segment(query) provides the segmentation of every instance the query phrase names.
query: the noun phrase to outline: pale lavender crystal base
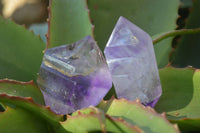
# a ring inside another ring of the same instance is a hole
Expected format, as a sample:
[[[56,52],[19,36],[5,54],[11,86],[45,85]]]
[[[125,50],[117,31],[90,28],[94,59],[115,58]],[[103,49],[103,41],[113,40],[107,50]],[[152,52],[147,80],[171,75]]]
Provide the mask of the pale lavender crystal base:
[[[112,85],[112,81],[110,73],[109,73],[107,65],[103,57],[101,52],[96,43],[92,38],[89,36],[74,44],[70,45],[65,45],[47,50],[45,53],[38,77],[38,83],[43,93],[46,105],[49,105],[52,110],[58,114],[67,114],[79,109],[90,106],[91,105],[96,106],[103,98],[110,89]]]
[[[138,97],[144,105],[155,106],[156,103],[161,95],[162,91],[159,77],[158,70],[153,47],[152,41],[149,35],[138,27],[126,19],[122,17],[120,17],[111,35],[104,51],[109,68],[115,88],[116,92],[118,98],[125,98],[129,100],[136,100]]]

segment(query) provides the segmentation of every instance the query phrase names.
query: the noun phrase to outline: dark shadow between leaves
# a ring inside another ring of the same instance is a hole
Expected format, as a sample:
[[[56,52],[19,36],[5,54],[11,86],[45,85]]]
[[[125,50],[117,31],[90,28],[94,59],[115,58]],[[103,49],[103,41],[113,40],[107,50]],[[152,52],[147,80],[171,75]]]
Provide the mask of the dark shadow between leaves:
[[[0,104],[0,112],[4,112],[5,110],[5,109],[1,103]]]
[[[113,95],[116,99],[117,97],[116,92],[113,84],[112,87],[109,91],[104,98],[104,100],[108,100],[111,99],[111,98]]]

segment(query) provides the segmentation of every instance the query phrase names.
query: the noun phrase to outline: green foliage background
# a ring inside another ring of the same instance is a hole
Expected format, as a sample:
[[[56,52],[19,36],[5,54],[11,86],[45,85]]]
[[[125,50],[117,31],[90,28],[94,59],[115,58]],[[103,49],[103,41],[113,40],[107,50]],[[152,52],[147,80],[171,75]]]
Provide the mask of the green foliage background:
[[[93,132],[137,132],[160,133],[179,132],[179,130],[184,133],[191,132],[200,132],[200,71],[196,68],[200,68],[199,53],[200,43],[199,38],[200,34],[182,35],[180,39],[175,42],[177,47],[172,48],[172,41],[175,36],[170,37],[154,44],[154,48],[160,75],[163,93],[155,108],[144,107],[138,100],[134,102],[123,99],[118,100],[112,98],[108,101],[103,101],[96,107],[90,107],[75,112],[67,117],[62,115],[57,115],[50,110],[49,107],[45,107],[43,97],[35,82],[45,48],[49,48],[65,44],[69,44],[77,41],[88,35],[93,36],[102,50],[103,50],[115,24],[119,16],[124,16],[148,33],[154,39],[166,32],[174,30],[178,27],[176,23],[178,18],[178,9],[190,8],[189,17],[184,21],[187,25],[183,28],[190,29],[200,28],[200,0],[194,0],[193,2],[189,0],[167,0],[122,0],[86,0],[49,0],[49,6],[48,30],[47,39],[47,45],[42,41],[40,37],[29,31],[24,27],[16,24],[11,20],[7,20],[0,17],[0,103],[0,132],[5,133],[10,133],[14,132],[21,133],[25,132],[38,133]]]

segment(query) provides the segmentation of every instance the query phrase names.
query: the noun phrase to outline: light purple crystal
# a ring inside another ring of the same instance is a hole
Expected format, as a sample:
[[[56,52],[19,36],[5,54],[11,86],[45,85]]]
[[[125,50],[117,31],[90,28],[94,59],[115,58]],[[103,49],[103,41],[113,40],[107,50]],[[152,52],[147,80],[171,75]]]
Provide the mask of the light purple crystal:
[[[129,100],[134,100],[138,97],[144,105],[155,106],[156,103],[161,95],[162,91],[159,77],[158,70],[153,47],[152,41],[149,35],[138,27],[123,17],[120,17],[111,35],[104,51],[109,68],[115,88],[116,92],[118,98],[125,98]]]
[[[67,114],[79,109],[92,105],[94,106],[98,104],[103,98],[110,89],[112,85],[112,80],[105,60],[99,48],[94,40],[89,36],[73,44],[69,45],[65,45],[49,49],[47,49],[44,55],[42,65],[41,65],[37,81],[43,93],[46,105],[49,105],[51,109],[55,112],[59,114]]]

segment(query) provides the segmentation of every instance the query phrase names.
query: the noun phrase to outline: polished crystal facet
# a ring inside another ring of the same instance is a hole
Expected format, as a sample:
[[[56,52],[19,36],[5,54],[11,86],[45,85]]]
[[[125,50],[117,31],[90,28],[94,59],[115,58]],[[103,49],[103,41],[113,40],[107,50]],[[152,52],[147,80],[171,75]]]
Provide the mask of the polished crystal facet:
[[[43,93],[46,105],[49,105],[51,109],[55,112],[59,114],[67,114],[79,109],[92,105],[94,106],[98,104],[103,98],[112,86],[112,80],[106,63],[103,57],[101,52],[96,43],[90,36],[89,36],[73,44],[69,45],[65,45],[58,47],[47,49],[44,55],[42,65],[41,65],[37,81]]]
[[[123,17],[120,17],[111,35],[104,51],[109,68],[116,91],[118,98],[126,98],[129,100],[134,100],[137,98],[139,98],[143,104],[147,105],[154,106],[161,95],[162,91],[159,77],[158,70],[153,47],[152,41],[149,35],[141,29]]]

